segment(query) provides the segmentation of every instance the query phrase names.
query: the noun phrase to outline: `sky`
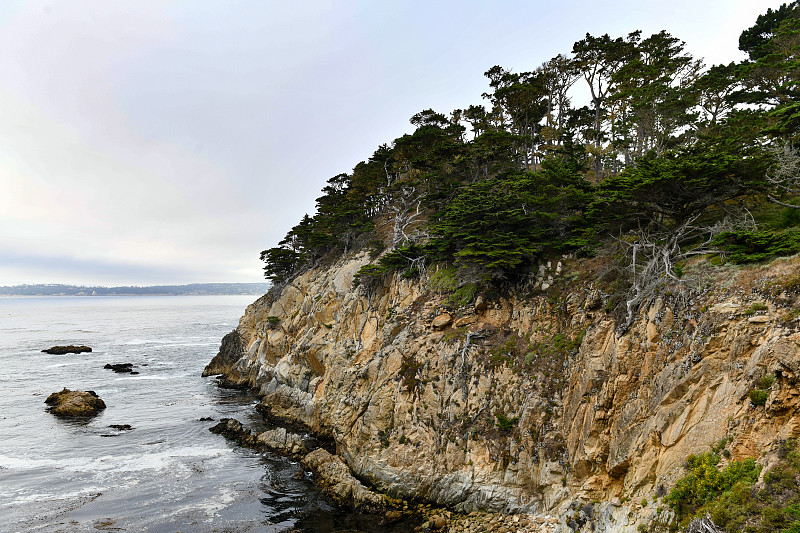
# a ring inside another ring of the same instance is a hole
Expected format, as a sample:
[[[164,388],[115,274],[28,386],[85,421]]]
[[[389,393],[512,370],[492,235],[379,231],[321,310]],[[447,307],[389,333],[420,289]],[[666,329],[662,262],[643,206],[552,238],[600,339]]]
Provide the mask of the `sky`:
[[[585,34],[623,36],[638,29],[646,36],[663,29],[686,42],[686,50],[710,65],[744,59],[737,48],[740,31],[752,26],[758,15],[783,3],[769,0],[607,0],[381,1],[377,0],[227,1],[3,0],[0,4],[0,286],[30,283],[64,283],[88,285],[144,285],[207,282],[262,282],[261,250],[275,246],[306,212],[311,214],[325,181],[367,159],[377,147],[413,130],[407,119],[426,108],[445,113],[479,103],[489,85],[483,73],[496,64],[516,72],[532,70],[559,53],[567,54]]]

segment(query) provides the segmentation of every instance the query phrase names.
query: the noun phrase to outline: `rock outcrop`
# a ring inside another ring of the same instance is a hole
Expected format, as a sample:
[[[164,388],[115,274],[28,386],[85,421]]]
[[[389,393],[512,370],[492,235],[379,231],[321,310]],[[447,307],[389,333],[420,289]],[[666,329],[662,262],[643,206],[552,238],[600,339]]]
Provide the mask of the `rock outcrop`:
[[[748,269],[697,267],[695,291],[668,293],[644,306],[632,326],[624,332],[604,309],[608,296],[592,279],[590,264],[576,265],[566,258],[556,264],[542,265],[527,294],[480,295],[470,307],[453,309],[423,282],[393,276],[376,285],[355,287],[352,277],[370,258],[357,254],[324,269],[310,270],[251,304],[203,375],[221,374],[227,383],[254,388],[271,416],[334,440],[338,457],[356,477],[392,497],[422,499],[462,512],[528,513],[557,521],[563,531],[631,532],[669,511],[659,500],[682,474],[685,459],[727,437],[731,458],[760,457],[782,439],[800,436],[800,338],[797,319],[799,257]],[[765,375],[773,380],[762,405],[751,404],[750,393]]]
[[[92,348],[88,346],[83,345],[81,346],[69,345],[67,346],[54,346],[50,348],[42,350],[43,353],[54,355],[62,355],[70,353],[80,354],[86,352],[92,352]]]
[[[219,434],[238,443],[243,446],[256,449],[272,451],[292,457],[303,457],[309,452],[301,435],[289,431],[285,428],[279,427],[259,433],[253,434],[250,429],[246,428],[237,419],[222,418],[219,423],[210,428],[211,432]]]
[[[50,394],[44,402],[49,406],[48,411],[54,415],[66,417],[87,417],[96,415],[102,410],[106,408],[105,403],[97,395],[94,391],[74,391],[64,388],[62,391]]]
[[[306,455],[302,462],[303,466],[315,473],[318,484],[339,504],[359,511],[376,513],[382,511],[386,505],[385,498],[369,490],[357,479],[353,475],[349,468],[340,457],[320,448]]]

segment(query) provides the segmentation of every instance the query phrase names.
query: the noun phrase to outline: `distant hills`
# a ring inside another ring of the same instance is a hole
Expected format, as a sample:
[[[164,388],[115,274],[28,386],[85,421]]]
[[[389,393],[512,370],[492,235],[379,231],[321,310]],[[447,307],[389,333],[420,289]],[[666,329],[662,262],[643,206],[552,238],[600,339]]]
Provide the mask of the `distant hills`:
[[[263,295],[270,287],[270,283],[202,283],[200,284],[145,286],[120,286],[114,287],[88,286],[79,286],[60,284],[31,284],[12,286],[0,286],[0,296],[112,296],[135,295],[160,295],[167,296],[190,295]]]

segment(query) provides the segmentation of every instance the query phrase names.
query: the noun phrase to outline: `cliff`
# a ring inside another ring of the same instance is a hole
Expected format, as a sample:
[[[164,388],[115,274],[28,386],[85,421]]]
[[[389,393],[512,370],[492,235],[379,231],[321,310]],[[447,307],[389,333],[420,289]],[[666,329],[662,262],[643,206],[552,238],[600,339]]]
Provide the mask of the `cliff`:
[[[558,519],[561,530],[636,532],[638,526],[665,520],[669,507],[660,500],[683,474],[687,455],[704,452],[726,437],[731,460],[753,456],[766,466],[780,440],[800,436],[800,339],[796,309],[800,287],[800,257],[746,269],[698,264],[688,270],[696,289],[667,292],[642,308],[632,326],[623,332],[605,310],[607,298],[589,262],[566,258],[541,266],[525,291],[480,294],[468,305],[454,310],[452,298],[432,290],[427,282],[388,275],[378,286],[354,286],[353,275],[371,260],[363,254],[345,257],[329,267],[309,270],[251,304],[204,374],[222,374],[227,385],[253,387],[271,416],[333,439],[338,454],[360,480],[394,497],[429,501],[462,512],[478,510],[549,515]],[[764,375],[774,377],[762,406],[751,403],[751,393]]]

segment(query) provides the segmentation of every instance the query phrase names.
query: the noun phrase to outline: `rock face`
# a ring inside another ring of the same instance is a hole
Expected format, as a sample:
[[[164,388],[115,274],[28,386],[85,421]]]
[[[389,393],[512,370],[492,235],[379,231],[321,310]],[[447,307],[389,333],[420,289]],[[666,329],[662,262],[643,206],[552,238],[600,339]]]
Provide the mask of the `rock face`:
[[[42,352],[54,355],[63,355],[69,353],[73,353],[77,354],[85,352],[92,352],[92,348],[88,346],[80,346],[70,345],[68,346],[54,346],[48,349],[41,350]]]
[[[479,295],[472,307],[446,310],[446,296],[434,292],[423,282],[394,277],[377,286],[353,286],[353,274],[370,259],[358,254],[323,269],[310,270],[251,304],[203,375],[222,374],[231,385],[253,387],[271,416],[335,440],[337,456],[360,479],[390,496],[426,500],[463,512],[481,511],[522,512],[557,518],[561,530],[633,533],[669,507],[659,499],[682,473],[687,455],[704,451],[727,436],[732,459],[761,456],[782,439],[800,436],[800,336],[796,314],[798,257],[754,269],[704,268],[706,290],[685,294],[667,294],[643,307],[633,325],[623,333],[605,309],[605,294],[590,281],[578,282],[569,260],[540,268],[530,295]],[[752,406],[748,395],[765,375],[775,378],[764,406]]]
[[[92,391],[74,391],[64,388],[62,391],[49,395],[45,402],[49,406],[48,410],[54,415],[68,417],[81,417],[94,416],[106,407],[105,403]]]
[[[341,505],[354,508],[359,511],[376,513],[382,511],[385,507],[386,503],[383,497],[369,490],[353,476],[349,468],[340,457],[331,454],[323,449],[318,449],[305,456],[302,462],[303,466],[315,473],[318,484]]]

